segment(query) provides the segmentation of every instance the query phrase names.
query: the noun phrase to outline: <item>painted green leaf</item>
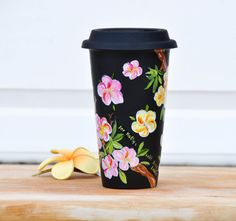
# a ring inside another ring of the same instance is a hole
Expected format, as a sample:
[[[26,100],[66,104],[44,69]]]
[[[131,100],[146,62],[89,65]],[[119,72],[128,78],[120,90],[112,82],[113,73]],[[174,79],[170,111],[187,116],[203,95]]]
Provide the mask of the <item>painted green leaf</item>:
[[[139,145],[138,149],[138,153],[140,153],[144,145],[144,142],[141,142]]]
[[[121,149],[123,147],[122,144],[118,143],[120,142],[114,141],[112,143],[114,147],[114,148],[119,149]]]
[[[151,80],[155,77],[151,75],[149,75],[151,76],[147,75],[145,76],[150,80]]]
[[[106,146],[106,149],[108,153],[112,153],[113,151],[113,146],[112,141],[109,141]]]
[[[121,181],[125,184],[127,184],[127,179],[125,173],[123,171],[119,170],[119,177]]]
[[[148,103],[145,107],[145,111],[148,111],[149,110],[149,106]]]
[[[156,77],[153,84],[153,88],[152,92],[155,93],[157,89],[158,85],[158,79]]]
[[[112,105],[113,112],[114,111],[116,110],[115,105]]]
[[[145,90],[149,89],[152,85],[155,79],[154,77],[147,85],[144,89]]]
[[[111,154],[112,153],[114,149],[113,146],[113,141],[109,147],[108,152]]]
[[[161,110],[160,116],[160,120],[163,120],[165,111],[165,107],[163,106]]]
[[[137,120],[134,118],[136,117],[131,116],[128,117],[133,121]]]
[[[160,71],[159,72],[158,74],[162,76],[164,75],[164,72]]]
[[[158,76],[159,83],[162,84],[162,80],[160,76]]]
[[[150,72],[155,76],[157,76],[158,72],[158,69],[154,68],[155,69],[151,69]]]
[[[123,139],[124,135],[125,134],[119,133],[112,139],[115,141],[121,141]]]
[[[114,121],[112,131],[111,137],[114,137],[115,133],[116,135],[117,127],[117,123],[118,122]]]
[[[151,164],[147,161],[144,161],[140,162],[141,164],[149,166]]]
[[[145,156],[149,151],[149,149],[142,149],[142,151],[138,154],[139,158],[141,156]]]
[[[99,157],[100,159],[105,157],[106,156],[104,152],[100,151],[99,153]]]

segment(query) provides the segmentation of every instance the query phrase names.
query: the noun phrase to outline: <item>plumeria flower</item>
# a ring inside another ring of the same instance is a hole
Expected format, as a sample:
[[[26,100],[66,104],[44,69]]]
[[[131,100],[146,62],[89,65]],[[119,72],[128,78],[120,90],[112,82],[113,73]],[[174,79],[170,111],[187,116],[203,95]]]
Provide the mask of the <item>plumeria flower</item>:
[[[97,139],[98,149],[100,150],[102,147],[102,142],[99,137],[99,135],[97,135]]]
[[[163,77],[164,81],[164,87],[166,90],[168,83],[168,73],[166,71]]]
[[[123,72],[122,72],[125,77],[129,77],[130,80],[132,80],[136,78],[141,75],[142,75],[142,69],[139,65],[139,64],[138,60],[133,60],[133,61],[125,63],[123,66]]]
[[[110,124],[108,123],[106,118],[104,117],[100,118],[97,113],[96,116],[96,120],[97,134],[99,138],[107,142],[108,141],[110,136],[109,136],[112,132],[112,128]]]
[[[110,179],[113,177],[111,176],[117,177],[118,175],[118,168],[117,170],[118,165],[117,161],[113,159],[111,155],[107,155],[106,157],[102,159],[102,168],[104,172],[105,177],[109,178]]]
[[[134,167],[138,165],[139,164],[139,160],[136,156],[136,151],[132,148],[124,147],[120,150],[117,150],[113,151],[112,156],[113,154],[114,159],[118,161],[119,163],[119,168],[124,171],[126,171],[130,168],[128,167]]]
[[[115,104],[123,103],[124,102],[123,97],[123,95],[121,91],[122,86],[120,82],[117,80],[113,79],[110,77],[106,75],[105,74],[102,78],[102,82],[99,83],[97,87],[97,91],[99,96],[101,97],[104,104],[108,106],[113,102]]]
[[[160,86],[154,96],[154,100],[156,101],[157,106],[158,106],[160,107],[163,103],[164,105],[166,93],[165,88],[164,88],[161,86]]]
[[[80,147],[72,151],[65,149],[55,150],[51,150],[51,153],[55,154],[59,154],[55,156],[45,160],[38,166],[39,173],[35,175],[39,175],[47,172],[51,172],[52,176],[57,179],[68,179],[72,174],[75,169],[88,174],[97,174],[99,171],[99,166],[98,157],[85,148],[81,147]],[[49,169],[45,169],[49,164],[54,163],[56,163]]]
[[[139,133],[140,136],[142,137],[146,137],[151,133],[155,131],[157,125],[156,124],[156,114],[155,112],[150,110],[148,111],[143,110],[139,110],[136,114],[136,121],[132,123],[131,127],[134,132]]]

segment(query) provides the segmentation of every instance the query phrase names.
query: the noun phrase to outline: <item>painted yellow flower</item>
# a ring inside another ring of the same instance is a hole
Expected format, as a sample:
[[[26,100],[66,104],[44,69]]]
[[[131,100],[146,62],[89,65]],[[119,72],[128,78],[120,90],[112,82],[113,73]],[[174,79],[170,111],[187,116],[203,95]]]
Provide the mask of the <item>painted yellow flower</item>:
[[[163,75],[164,83],[164,89],[166,90],[167,89],[168,81],[168,72],[165,72],[164,77]]]
[[[140,136],[143,137],[147,137],[149,134],[150,133],[154,132],[156,128],[156,114],[155,112],[150,110],[148,111],[143,110],[139,110],[136,114],[136,121],[132,123],[131,127],[134,132],[139,133]]]
[[[157,106],[158,106],[160,107],[163,103],[164,105],[166,93],[165,87],[164,89],[162,86],[160,86],[154,96],[154,100],[156,101]]]
[[[99,164],[97,156],[85,148],[81,147],[79,147],[72,151],[65,149],[55,150],[51,150],[51,153],[55,154],[59,154],[55,156],[45,160],[38,166],[39,173],[35,175],[39,175],[47,172],[51,172],[52,176],[57,179],[68,179],[72,174],[74,170],[75,169],[88,174],[94,174],[98,173],[99,169]],[[47,165],[51,164],[52,163],[56,163],[49,169],[45,169]]]

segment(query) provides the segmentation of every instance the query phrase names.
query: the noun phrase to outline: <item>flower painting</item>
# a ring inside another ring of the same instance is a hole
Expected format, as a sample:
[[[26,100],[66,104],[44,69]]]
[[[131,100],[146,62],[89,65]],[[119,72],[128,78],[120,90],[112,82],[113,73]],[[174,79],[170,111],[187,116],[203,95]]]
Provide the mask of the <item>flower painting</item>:
[[[124,171],[127,171],[130,167],[134,167],[138,165],[139,161],[138,157],[136,156],[136,152],[133,148],[123,147],[122,149],[113,151],[113,154],[112,154],[115,160],[116,159],[119,163],[119,168]]]
[[[154,99],[158,107],[160,107],[163,103],[164,105],[166,93],[165,88],[164,88],[161,86],[160,86],[154,96]]]
[[[122,86],[120,82],[117,80],[113,79],[109,76],[108,75],[104,75],[102,78],[102,81],[98,84],[97,89],[98,94],[102,99],[103,103],[108,106],[112,103],[116,104],[120,104],[124,102],[123,95],[121,91]]]
[[[136,121],[133,122],[131,126],[132,130],[136,133],[137,133],[142,137],[147,137],[150,133],[154,132],[157,126],[156,123],[156,114],[154,111],[148,110],[150,111],[143,110],[139,110],[136,114]]]
[[[133,60],[133,61],[125,63],[123,66],[123,72],[122,72],[125,77],[129,77],[130,80],[133,80],[141,75],[142,75],[142,69],[139,65],[139,61],[137,60]]]
[[[167,89],[168,81],[168,73],[166,71],[163,77],[164,81],[164,85],[165,91]]]
[[[111,176],[117,177],[118,175],[118,168],[117,170],[118,165],[117,161],[113,159],[111,155],[107,155],[103,160],[102,158],[102,168],[104,172],[105,177],[109,178],[110,179],[113,177]]]
[[[96,120],[97,134],[99,138],[105,141],[109,141],[109,136],[112,132],[112,128],[110,124],[108,123],[106,118],[104,117],[100,118],[97,113],[96,115]]]

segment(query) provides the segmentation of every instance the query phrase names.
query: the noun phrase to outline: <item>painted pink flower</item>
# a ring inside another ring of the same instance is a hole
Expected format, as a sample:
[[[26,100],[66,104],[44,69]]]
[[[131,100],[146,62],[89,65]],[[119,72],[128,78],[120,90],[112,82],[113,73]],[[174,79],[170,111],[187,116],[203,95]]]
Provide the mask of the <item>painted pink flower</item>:
[[[112,152],[114,153],[112,154],[115,160],[117,160],[119,163],[119,168],[122,170],[126,171],[130,168],[128,167],[134,167],[138,165],[139,164],[139,160],[136,156],[136,151],[132,148],[124,147],[120,150],[116,150]]]
[[[142,74],[142,69],[139,65],[139,62],[137,60],[133,60],[133,61],[125,63],[123,66],[123,72],[122,72],[124,76],[129,77],[130,80],[132,80],[136,78]]]
[[[99,135],[97,135],[97,142],[99,150],[102,148],[102,141],[100,139]]]
[[[97,115],[99,114],[96,114],[96,123],[98,138],[99,138],[107,142],[108,140],[109,142],[109,135],[110,135],[112,131],[112,127],[111,126],[107,121],[108,120],[104,117],[101,118]]]
[[[113,79],[110,77],[106,75],[105,74],[102,78],[102,82],[99,83],[97,87],[97,91],[99,96],[101,97],[104,104],[108,106],[113,102],[115,104],[123,103],[124,102],[123,97],[123,95],[121,91],[122,86],[120,82],[117,80]]]
[[[118,168],[117,170],[118,165],[117,161],[113,159],[111,155],[107,155],[106,157],[102,159],[102,168],[104,172],[104,174],[107,178],[111,179],[113,177],[111,176],[117,177],[118,175]]]

